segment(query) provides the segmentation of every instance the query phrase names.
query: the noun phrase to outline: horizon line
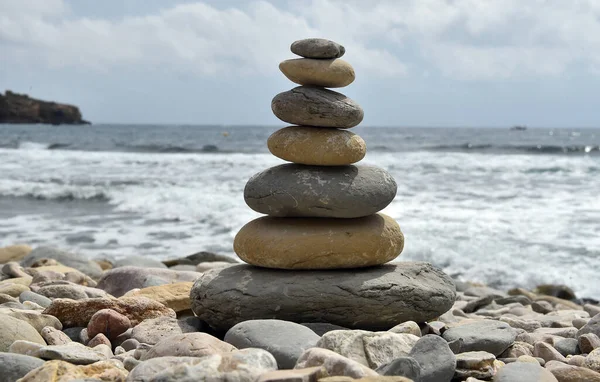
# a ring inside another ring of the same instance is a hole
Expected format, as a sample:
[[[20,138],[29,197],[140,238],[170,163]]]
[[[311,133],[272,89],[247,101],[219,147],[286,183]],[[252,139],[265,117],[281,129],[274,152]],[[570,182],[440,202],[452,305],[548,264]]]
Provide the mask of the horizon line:
[[[106,126],[110,125],[115,126],[150,126],[195,127],[215,127],[230,128],[253,127],[278,128],[282,128],[293,125],[287,123],[285,126],[270,124],[234,124],[212,123],[164,123],[134,122],[130,123],[124,122],[92,122],[88,125],[62,124],[61,125],[41,124],[20,124],[0,123],[0,125],[20,126],[25,125],[30,125],[51,126],[54,128],[61,126]],[[600,125],[596,126],[567,126],[517,125],[508,126],[506,125],[489,125],[485,126],[477,125],[454,125],[450,126],[428,125],[361,125],[348,129],[342,129],[351,131],[353,129],[361,127],[372,128],[395,128],[418,129],[477,129],[481,128],[486,129],[510,129],[516,126],[524,126],[528,129],[599,129]]]

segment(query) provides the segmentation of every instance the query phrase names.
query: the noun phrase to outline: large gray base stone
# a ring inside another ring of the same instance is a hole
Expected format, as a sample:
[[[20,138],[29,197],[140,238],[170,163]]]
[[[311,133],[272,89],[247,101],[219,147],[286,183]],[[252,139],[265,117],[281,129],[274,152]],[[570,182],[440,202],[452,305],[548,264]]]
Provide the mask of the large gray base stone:
[[[353,329],[386,330],[402,322],[409,321],[422,322],[437,317],[451,308],[456,296],[454,284],[450,277],[427,262],[404,262],[363,269],[310,271],[289,271],[261,268],[248,265],[239,265],[208,271],[196,281],[191,291],[192,309],[197,316],[216,329],[227,330],[239,322],[255,319],[278,319],[300,323],[325,322]]]

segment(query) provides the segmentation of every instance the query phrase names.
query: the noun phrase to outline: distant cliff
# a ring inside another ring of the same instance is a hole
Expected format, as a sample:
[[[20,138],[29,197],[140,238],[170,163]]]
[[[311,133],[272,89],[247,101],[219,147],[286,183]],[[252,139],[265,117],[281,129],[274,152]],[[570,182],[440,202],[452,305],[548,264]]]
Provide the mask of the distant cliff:
[[[50,124],[54,125],[67,124],[89,124],[90,122],[83,120],[81,113],[77,107],[71,105],[44,101],[31,98],[27,95],[23,94],[17,94],[7,90],[5,95],[0,94],[0,123],[29,124]]]

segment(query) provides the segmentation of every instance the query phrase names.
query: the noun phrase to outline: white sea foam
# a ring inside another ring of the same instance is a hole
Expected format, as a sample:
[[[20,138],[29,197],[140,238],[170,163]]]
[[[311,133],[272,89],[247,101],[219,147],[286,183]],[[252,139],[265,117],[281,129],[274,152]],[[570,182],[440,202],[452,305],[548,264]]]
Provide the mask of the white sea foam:
[[[411,152],[407,153],[369,153],[363,163],[383,167],[390,171],[398,183],[398,196],[384,211],[399,222],[406,236],[406,247],[401,259],[431,261],[453,275],[501,286],[532,286],[541,282],[564,283],[573,287],[581,296],[600,297],[600,285],[596,282],[600,261],[600,197],[599,158],[558,156]],[[168,154],[61,151],[57,150],[20,150],[0,149],[0,195],[34,197],[42,200],[29,202],[31,206],[41,203],[44,207],[13,215],[0,210],[0,246],[17,242],[44,243],[72,249],[93,256],[122,256],[140,254],[162,258],[181,256],[202,250],[210,250],[231,254],[233,237],[244,224],[259,215],[248,208],[243,201],[243,188],[248,178],[258,171],[283,162],[267,154]]]
[[[42,143],[26,141],[21,141],[23,142],[19,142],[18,147],[19,149],[26,150],[45,150],[49,148],[49,144],[47,143]]]

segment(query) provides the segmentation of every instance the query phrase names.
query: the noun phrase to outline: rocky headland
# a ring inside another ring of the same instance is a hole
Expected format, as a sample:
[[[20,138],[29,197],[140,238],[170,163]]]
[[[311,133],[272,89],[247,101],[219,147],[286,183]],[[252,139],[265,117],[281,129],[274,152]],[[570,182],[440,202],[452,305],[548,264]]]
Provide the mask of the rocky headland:
[[[0,123],[13,124],[46,124],[57,125],[66,124],[75,125],[90,124],[90,122],[84,120],[78,107],[72,105],[60,103],[44,101],[32,98],[25,94],[18,94],[7,90],[4,95],[0,93]]]

